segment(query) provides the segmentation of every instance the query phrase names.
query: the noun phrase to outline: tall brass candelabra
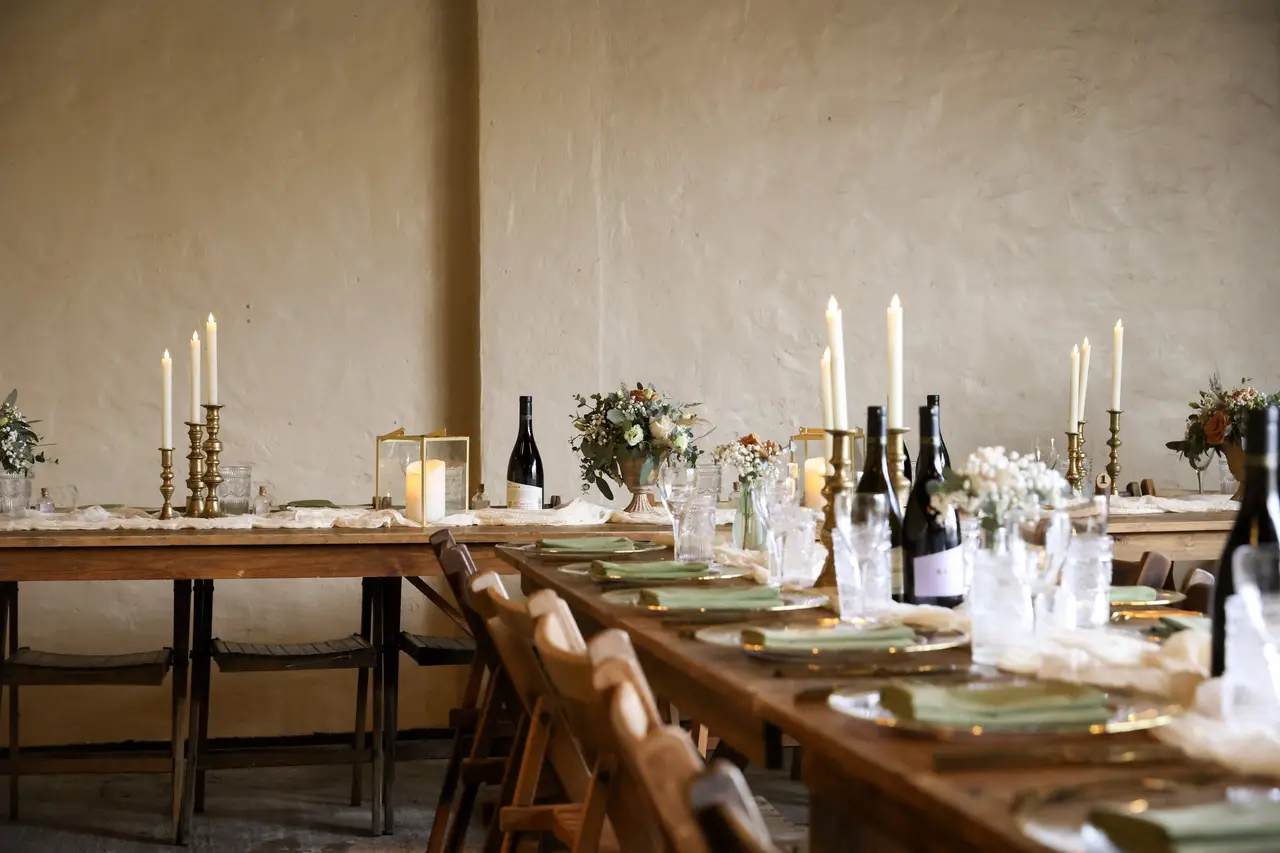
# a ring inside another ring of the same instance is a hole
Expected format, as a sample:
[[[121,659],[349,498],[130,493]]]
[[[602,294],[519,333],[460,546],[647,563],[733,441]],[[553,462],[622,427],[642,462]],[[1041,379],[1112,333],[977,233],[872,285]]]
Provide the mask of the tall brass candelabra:
[[[827,549],[823,568],[816,583],[816,587],[835,587],[837,582],[834,556],[833,535],[836,525],[836,512],[837,496],[852,490],[854,484],[849,472],[852,458],[852,441],[857,431],[831,429],[826,431],[834,437],[831,461],[832,471],[827,477],[821,493],[825,499],[824,515],[819,539]],[[846,447],[848,447],[848,458],[846,458]]]
[[[221,405],[205,404],[207,437],[204,442],[203,447],[206,458],[202,480],[205,486],[204,508],[201,517],[208,518],[217,518],[222,516],[216,488],[223,482],[219,467],[219,456],[222,449],[222,443],[218,437],[220,425],[220,413]]]
[[[162,520],[173,519],[172,496],[174,492],[173,479],[173,448],[160,448],[162,472],[162,483],[160,490],[163,497],[163,503],[158,518]]]
[[[1118,491],[1117,487],[1121,466],[1118,460],[1118,448],[1123,444],[1119,438],[1120,428],[1120,416],[1123,411],[1115,410],[1108,410],[1110,438],[1106,443],[1110,450],[1109,462],[1106,469],[1111,481],[1110,494],[1117,495]]]
[[[1069,485],[1073,492],[1078,493],[1083,491],[1084,472],[1081,464],[1080,443],[1080,436],[1078,432],[1067,432],[1067,452],[1068,468],[1066,476]]]
[[[184,513],[185,517],[199,517],[203,515],[204,506],[203,487],[203,479],[205,464],[205,455],[202,449],[203,423],[185,422],[188,428],[190,449],[186,457],[189,462],[189,472],[186,482],[189,492]]]

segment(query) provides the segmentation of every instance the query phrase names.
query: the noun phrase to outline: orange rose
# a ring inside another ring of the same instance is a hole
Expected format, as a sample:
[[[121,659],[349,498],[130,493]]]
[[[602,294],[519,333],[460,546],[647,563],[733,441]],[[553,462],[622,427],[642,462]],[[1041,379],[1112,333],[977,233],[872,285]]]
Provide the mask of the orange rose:
[[[1221,445],[1225,439],[1225,433],[1230,423],[1230,419],[1227,413],[1222,410],[1214,413],[1206,423],[1204,429],[1206,441],[1211,445]]]

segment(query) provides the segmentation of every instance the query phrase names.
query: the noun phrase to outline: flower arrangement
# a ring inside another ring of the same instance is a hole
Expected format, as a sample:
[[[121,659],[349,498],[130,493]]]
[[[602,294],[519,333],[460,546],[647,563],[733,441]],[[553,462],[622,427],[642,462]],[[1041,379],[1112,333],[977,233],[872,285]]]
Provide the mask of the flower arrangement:
[[[761,477],[783,450],[780,445],[770,440],[762,440],[752,432],[732,442],[716,446],[714,453],[716,460],[723,465],[732,466],[737,470],[740,482],[750,483]]]
[[[1030,456],[1022,456],[1016,452],[1007,453],[1003,446],[980,448],[969,456],[962,467],[944,472],[944,478],[932,495],[932,502],[939,511],[951,507],[981,519],[984,529],[994,530],[1010,523],[1011,513],[1057,500],[1069,490],[1065,478],[1046,464]]]
[[[35,464],[50,461],[56,464],[57,460],[49,460],[43,451],[38,450],[42,438],[35,433],[33,426],[39,420],[29,420],[16,408],[17,390],[11,391],[0,406],[0,468],[5,472],[15,474],[28,474]]]
[[[608,480],[621,483],[620,461],[643,460],[641,480],[646,481],[663,461],[673,457],[694,464],[700,452],[693,443],[692,426],[700,420],[687,411],[699,405],[674,402],[650,386],[638,384],[633,388],[623,386],[609,394],[574,395],[579,411],[572,422],[578,433],[570,441],[571,446],[581,457],[580,465],[584,492],[594,484],[608,500],[614,498]]]
[[[1266,395],[1248,385],[1249,379],[1241,379],[1241,385],[1228,391],[1223,388],[1219,378],[1216,374],[1210,379],[1208,391],[1200,391],[1199,400],[1190,402],[1192,412],[1186,419],[1183,439],[1166,443],[1167,447],[1190,461],[1194,468],[1196,460],[1206,458],[1213,452],[1221,453],[1226,445],[1242,443],[1249,410],[1271,406],[1280,405],[1280,394]]]

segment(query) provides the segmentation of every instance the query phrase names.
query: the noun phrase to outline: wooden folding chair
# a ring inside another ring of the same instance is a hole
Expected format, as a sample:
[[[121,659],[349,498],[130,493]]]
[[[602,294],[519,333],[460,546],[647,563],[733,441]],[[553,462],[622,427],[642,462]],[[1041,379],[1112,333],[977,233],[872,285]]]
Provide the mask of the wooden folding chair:
[[[519,833],[552,829],[553,816],[506,811],[513,806],[519,809],[532,805],[545,760],[568,803],[583,803],[590,783],[590,768],[565,725],[556,725],[557,707],[533,647],[534,622],[526,606],[510,600],[497,573],[483,573],[471,580],[472,605],[485,620],[489,635],[524,711],[511,754],[508,759],[499,800],[499,818],[491,825],[485,847],[486,853],[511,850]],[[529,823],[511,823],[526,815]],[[504,811],[507,816],[507,826],[503,822]]]
[[[1164,588],[1172,572],[1172,561],[1167,557],[1157,552],[1145,552],[1140,561],[1113,560],[1112,577],[1112,584],[1119,586],[1147,586],[1158,590]]]

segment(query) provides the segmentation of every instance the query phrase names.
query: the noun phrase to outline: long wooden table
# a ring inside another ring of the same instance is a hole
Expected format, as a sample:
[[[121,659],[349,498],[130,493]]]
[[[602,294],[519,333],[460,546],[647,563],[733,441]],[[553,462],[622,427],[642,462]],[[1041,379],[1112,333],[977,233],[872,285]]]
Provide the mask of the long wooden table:
[[[1152,769],[1078,768],[937,774],[931,769],[936,742],[908,738],[847,717],[828,708],[824,693],[831,685],[878,685],[876,680],[808,676],[751,660],[736,649],[714,647],[691,638],[689,628],[667,623],[659,618],[610,606],[600,599],[600,587],[589,579],[560,572],[554,564],[499,548],[499,555],[521,572],[528,587],[552,589],[565,598],[587,632],[614,627],[629,633],[655,691],[751,761],[777,767],[784,733],[804,746],[804,779],[810,793],[810,843],[813,853],[841,853],[852,850],[926,853],[1040,853],[1048,849],[1022,835],[1011,812],[1015,797],[1028,789],[1151,774]],[[1116,743],[1149,743],[1149,734],[1116,735]],[[935,653],[942,659],[956,660],[956,651]],[[1163,770],[1192,764],[1181,760]]]

